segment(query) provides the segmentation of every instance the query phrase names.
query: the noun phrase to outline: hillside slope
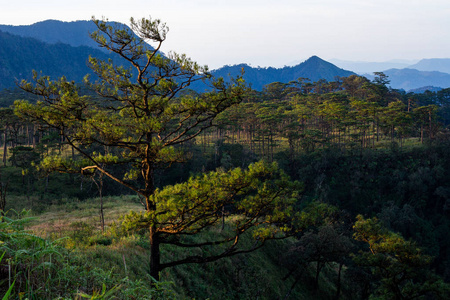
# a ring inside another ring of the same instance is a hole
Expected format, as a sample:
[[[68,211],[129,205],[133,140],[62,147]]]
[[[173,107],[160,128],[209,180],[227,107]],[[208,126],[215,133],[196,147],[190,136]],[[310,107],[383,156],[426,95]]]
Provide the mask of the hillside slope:
[[[90,33],[96,30],[95,24],[91,21],[83,21],[65,22],[54,20],[47,20],[28,25],[15,26],[9,25],[0,25],[0,31],[6,32],[23,37],[30,37],[47,43],[54,44],[61,43],[70,45],[75,47],[80,46],[89,46],[97,49],[97,45],[89,36]]]
[[[73,47],[69,45],[60,43],[52,44],[46,43],[33,38],[16,36],[5,32],[0,32],[0,88],[9,88],[14,86],[23,79],[30,80],[32,77],[32,71],[35,70],[54,79],[65,75],[70,80],[81,81],[86,74],[91,73],[91,69],[86,64],[90,55],[102,59],[109,59],[109,55],[99,50],[90,47],[84,46]]]

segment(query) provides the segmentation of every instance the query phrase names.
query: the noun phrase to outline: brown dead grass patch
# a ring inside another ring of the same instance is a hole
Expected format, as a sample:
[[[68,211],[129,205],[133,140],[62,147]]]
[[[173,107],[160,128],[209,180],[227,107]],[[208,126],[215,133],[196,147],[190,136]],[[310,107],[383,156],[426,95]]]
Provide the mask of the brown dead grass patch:
[[[72,224],[82,222],[92,226],[97,230],[101,231],[100,216],[100,200],[96,198],[80,201],[76,201],[60,205],[53,205],[45,212],[37,216],[27,229],[42,237],[60,238],[67,235],[68,232],[74,230]],[[143,209],[142,205],[138,202],[136,198],[131,196],[122,196],[120,197],[104,197],[104,211],[105,225],[109,226],[112,222],[117,221],[120,216],[132,211],[138,211]]]

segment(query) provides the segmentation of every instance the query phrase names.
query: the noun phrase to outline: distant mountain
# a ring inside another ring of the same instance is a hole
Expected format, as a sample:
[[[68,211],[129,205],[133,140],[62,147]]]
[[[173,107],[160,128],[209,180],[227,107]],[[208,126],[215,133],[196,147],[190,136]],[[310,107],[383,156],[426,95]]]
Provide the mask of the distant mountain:
[[[93,21],[85,21],[65,22],[53,20],[49,20],[25,26],[0,25],[0,88],[14,86],[15,80],[30,79],[33,69],[55,78],[65,75],[70,80],[80,81],[90,71],[86,63],[89,55],[104,59],[110,58],[109,54],[102,51],[88,35],[97,29]],[[239,75],[244,68],[244,78],[254,89],[261,90],[263,86],[276,81],[287,82],[301,78],[308,78],[313,82],[322,79],[333,81],[337,76],[344,77],[352,75],[354,71],[373,80],[373,71],[384,71],[391,81],[391,87],[406,90],[419,89],[430,86],[444,88],[450,87],[450,63],[450,59],[424,59],[413,65],[405,61],[371,62],[354,62],[338,60],[333,60],[334,64],[314,56],[295,66],[288,66],[281,68],[255,68],[245,64],[227,66],[211,71],[215,76],[227,78]],[[197,82],[192,88],[201,91],[207,87]],[[115,23],[119,26],[127,26],[122,24]]]
[[[0,88],[8,88],[14,86],[16,81],[23,79],[31,80],[32,70],[36,70],[54,79],[64,76],[79,83],[86,74],[91,73],[91,69],[86,65],[90,55],[100,59],[113,59],[116,63],[123,60],[99,47],[97,43],[90,38],[90,34],[98,28],[92,21],[81,21],[67,22],[52,20],[47,20],[30,25],[22,26],[0,25]],[[128,28],[125,24],[110,22],[112,26]]]
[[[408,91],[425,87],[434,86],[432,87],[446,88],[450,87],[450,74],[434,71],[430,72],[426,71],[421,71],[413,69],[406,68],[404,69],[391,69],[383,71],[389,78],[391,87],[397,89],[402,89]],[[373,76],[366,74],[365,76],[369,79],[373,79]]]
[[[417,63],[413,65],[408,66],[409,69],[415,69],[421,71],[437,71],[445,73],[450,73],[450,58],[433,58],[431,59],[423,59],[421,60]]]
[[[298,66],[278,68],[254,68],[244,64],[223,67],[212,71],[213,75],[227,79],[231,76],[233,77],[239,75],[242,69],[245,71],[244,78],[251,86],[254,90],[262,90],[263,86],[273,82],[284,82],[286,83],[301,78],[308,78],[313,82],[322,79],[329,81],[333,81],[337,77],[347,77],[356,73],[341,69],[330,63],[316,56],[313,56]],[[202,88],[198,85],[193,85],[197,90]]]
[[[94,48],[99,49],[98,45],[88,35],[98,29],[92,21],[82,21],[66,22],[54,20],[47,20],[30,25],[17,26],[7,25],[0,25],[0,31],[6,32],[23,37],[31,37],[46,43],[53,44],[61,43],[70,45],[75,47],[80,46],[88,46]]]
[[[0,31],[7,32],[14,35],[33,38],[49,44],[66,44],[74,47],[85,46],[106,52],[109,52],[105,49],[100,47],[89,35],[98,29],[93,21],[80,21],[66,22],[55,20],[47,20],[28,25],[15,26],[9,25],[0,25]],[[108,24],[116,27],[129,29],[128,25],[116,22],[108,22]],[[151,45],[148,45],[150,49],[152,49]]]
[[[442,88],[431,86],[425,86],[420,88],[409,90],[408,92],[419,94],[424,93],[427,91],[433,92],[437,92],[442,90]]]
[[[49,44],[33,38],[16,36],[11,34],[0,31],[0,88],[8,88],[14,86],[16,82],[22,79],[31,79],[32,75],[32,70],[41,71],[43,75],[47,75],[55,79],[65,75],[70,80],[81,81],[83,77],[92,71],[87,65],[87,61],[90,55],[103,59],[107,59],[111,56],[101,51],[85,46],[73,47],[69,45],[60,43],[54,44]]]
[[[0,30],[6,28],[10,33],[0,31],[0,88],[7,88],[13,86],[16,81],[31,78],[32,70],[36,70],[54,78],[65,76],[70,80],[81,81],[84,75],[91,72],[86,63],[90,55],[103,59],[109,58],[107,54],[91,46],[96,44],[92,42],[87,33],[94,30],[92,22],[84,21],[70,22],[46,21],[27,26],[12,26],[0,25]],[[256,90],[261,90],[264,85],[277,81],[284,82],[295,80],[301,77],[309,79],[313,82],[322,79],[333,81],[337,77],[346,77],[355,73],[338,68],[330,63],[323,60],[315,55],[297,66],[280,68],[253,68],[245,64],[232,66],[226,66],[211,72],[216,76],[226,78],[239,75],[243,67],[245,71],[244,79]],[[200,83],[191,86],[191,88],[201,91],[207,88]]]
[[[416,61],[393,60],[389,61],[381,62],[371,62],[355,61],[351,61],[335,59],[331,59],[330,62],[341,68],[352,71],[358,74],[371,74],[374,72],[379,72],[384,70],[396,68],[397,69],[401,69],[407,67]]]
[[[324,79],[328,81],[332,81],[336,79],[336,77],[347,77],[354,74],[353,72],[342,69],[329,62],[326,61],[316,56],[313,56],[304,62],[296,66],[292,67],[286,67],[282,69],[282,74],[284,78],[292,80],[300,77],[304,77],[309,79],[314,82],[319,80]]]

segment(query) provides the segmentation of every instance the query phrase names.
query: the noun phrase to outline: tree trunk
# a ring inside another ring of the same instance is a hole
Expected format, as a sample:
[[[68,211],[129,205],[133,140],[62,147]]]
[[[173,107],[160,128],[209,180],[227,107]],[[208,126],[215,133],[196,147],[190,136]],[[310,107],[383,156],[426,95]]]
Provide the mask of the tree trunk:
[[[378,143],[379,140],[379,123],[377,119],[376,124],[376,139]]]
[[[421,125],[420,134],[420,140],[423,145],[423,143],[424,132],[423,125]]]
[[[44,194],[47,192],[49,180],[49,175],[47,175],[45,181],[45,185]]]
[[[336,294],[334,299],[337,300],[340,298],[341,286],[341,274],[343,263],[341,262],[340,261],[338,271],[338,275],[336,287]]]
[[[7,154],[7,129],[5,128],[4,132],[4,136],[3,153],[3,162],[4,166],[6,166]]]
[[[0,216],[4,217],[4,213],[6,208],[6,197],[7,183],[5,184],[4,185],[1,181],[0,183]],[[3,219],[2,220],[3,222]]]
[[[33,130],[32,135],[32,145],[35,150],[36,146],[36,127],[37,126],[33,125],[33,129],[31,130]]]
[[[319,278],[320,272],[322,268],[321,262],[317,261],[316,272],[314,286],[314,288],[317,292],[319,285]]]
[[[430,110],[429,112],[429,139],[433,139],[432,126],[432,115]]]
[[[150,253],[149,263],[150,271],[150,275],[154,280],[159,281],[160,279],[159,274],[161,270],[160,251],[161,238],[158,232],[157,224],[150,224],[149,227]],[[154,170],[152,162],[147,162],[144,173],[144,177],[146,182],[146,188],[145,186],[146,194],[146,208],[147,212],[154,212],[156,209],[156,203],[150,200],[151,195],[153,195],[155,191],[154,180]],[[154,282],[150,283],[153,287]]]
[[[160,261],[160,240],[158,235],[157,230],[155,225],[151,225],[149,228],[150,238],[150,276],[157,281],[161,280],[160,279],[159,275],[161,262]],[[153,281],[152,284],[153,286]]]
[[[94,177],[92,177],[93,182],[96,184],[99,194],[100,202],[100,212],[99,210],[100,216],[100,223],[102,231],[102,233],[104,233],[105,221],[104,214],[103,195],[102,190],[103,192],[103,173],[100,173],[98,182],[96,181]]]

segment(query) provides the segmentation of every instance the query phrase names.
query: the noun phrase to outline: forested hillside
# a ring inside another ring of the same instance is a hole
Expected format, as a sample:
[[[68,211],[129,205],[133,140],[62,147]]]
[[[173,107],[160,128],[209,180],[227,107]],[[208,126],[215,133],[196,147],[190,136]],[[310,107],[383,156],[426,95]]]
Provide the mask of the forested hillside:
[[[22,26],[0,25],[0,89],[15,88],[20,81],[32,79],[32,71],[40,72],[53,79],[64,76],[68,79],[80,83],[87,74],[94,75],[88,64],[89,56],[95,57],[106,60],[111,58],[117,63],[126,65],[126,62],[122,61],[120,57],[113,55],[106,50],[98,46],[89,35],[97,29],[93,21],[85,21],[65,22],[53,20],[48,20],[30,25]],[[127,28],[125,24],[111,22],[116,28]],[[146,49],[151,49],[151,45],[145,44]]]
[[[69,80],[80,82],[86,74],[92,73],[87,64],[90,55],[104,59],[108,59],[108,55],[101,51],[85,46],[73,47],[66,44],[48,44],[32,38],[21,37],[0,31],[0,89],[16,87],[14,86],[23,79],[30,80],[32,77],[32,71],[34,70],[47,75],[54,79],[64,76]]]
[[[5,32],[22,37],[32,38],[48,44],[66,44],[73,47],[86,46],[99,50],[97,45],[88,35],[96,30],[96,28],[92,21],[84,21],[64,22],[56,20],[47,20],[30,25],[15,26],[9,25],[0,25],[0,31]]]
[[[450,295],[450,241],[448,237],[450,204],[450,132],[450,89],[414,94],[389,88],[389,76],[377,72],[373,80],[352,74],[346,77],[334,76],[331,80],[298,78],[287,82],[273,81],[256,90],[239,76],[226,80],[211,77],[207,71],[182,55],[169,59],[156,53],[168,30],[157,20],[133,20],[138,36],[153,40],[158,47],[148,53],[143,46],[145,42],[128,31],[115,30],[102,20],[94,20],[98,30],[93,36],[97,44],[120,55],[135,68],[134,74],[110,61],[92,58],[88,65],[100,79],[81,86],[67,79],[52,80],[39,76],[20,84],[21,94],[12,89],[0,94],[1,163],[0,170],[0,295],[43,299],[83,297],[97,299],[256,299],[448,299]],[[203,93],[190,89],[191,85],[200,80],[207,82],[211,90]],[[312,58],[308,67],[313,69],[325,65],[319,58]]]

